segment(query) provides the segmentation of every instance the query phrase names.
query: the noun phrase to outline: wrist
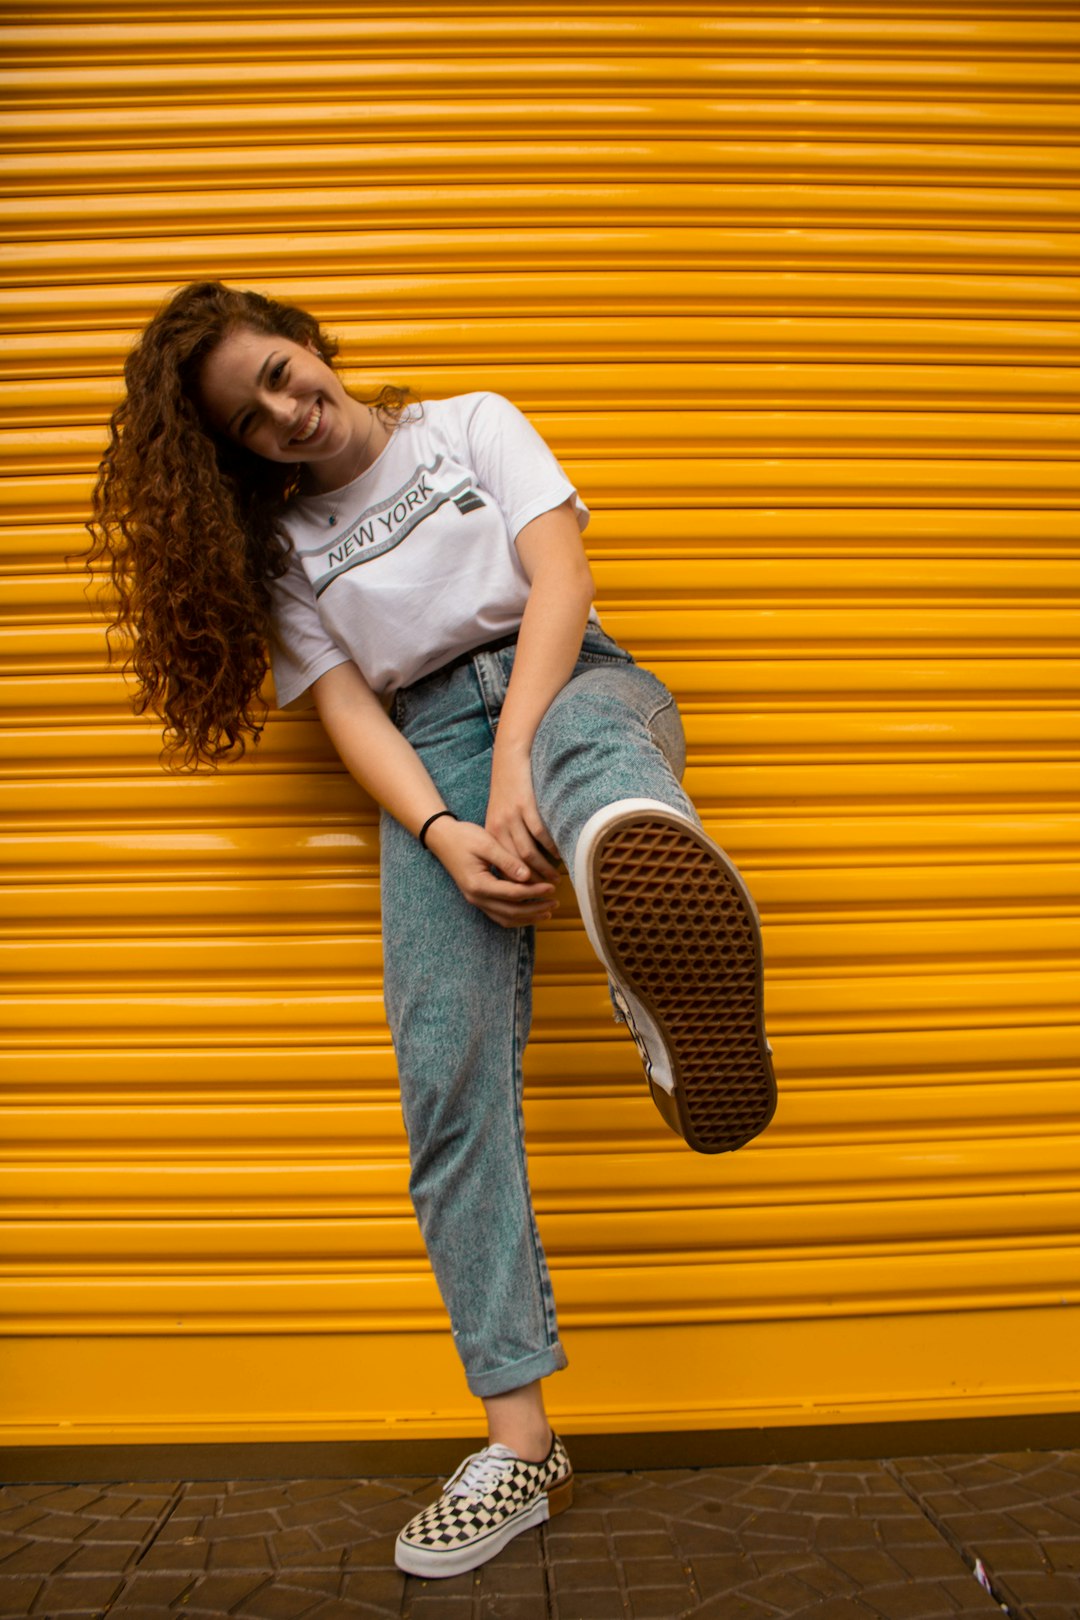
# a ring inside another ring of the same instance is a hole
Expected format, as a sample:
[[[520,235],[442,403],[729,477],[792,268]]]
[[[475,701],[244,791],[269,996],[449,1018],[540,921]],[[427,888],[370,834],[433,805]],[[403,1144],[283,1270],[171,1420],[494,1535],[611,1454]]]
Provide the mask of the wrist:
[[[427,817],[417,832],[417,838],[423,848],[428,848],[431,831],[444,820],[458,821],[455,813],[444,807],[433,812]]]
[[[512,729],[506,728],[501,721],[495,734],[494,751],[500,758],[518,761],[530,758],[533,733],[516,732]]]
[[[427,833],[424,848],[432,855],[441,860],[443,852],[449,848],[462,824],[456,816],[448,815],[433,821]]]

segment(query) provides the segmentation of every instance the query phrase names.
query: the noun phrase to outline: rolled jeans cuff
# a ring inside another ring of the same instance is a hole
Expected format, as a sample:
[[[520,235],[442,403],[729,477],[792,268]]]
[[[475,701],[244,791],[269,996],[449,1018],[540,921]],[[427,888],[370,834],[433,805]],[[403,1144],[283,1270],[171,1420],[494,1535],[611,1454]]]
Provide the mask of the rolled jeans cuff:
[[[481,1398],[507,1393],[565,1368],[568,1364],[568,1358],[560,1342],[556,1341],[552,1346],[490,1371],[477,1374],[467,1374],[467,1381],[470,1392]]]

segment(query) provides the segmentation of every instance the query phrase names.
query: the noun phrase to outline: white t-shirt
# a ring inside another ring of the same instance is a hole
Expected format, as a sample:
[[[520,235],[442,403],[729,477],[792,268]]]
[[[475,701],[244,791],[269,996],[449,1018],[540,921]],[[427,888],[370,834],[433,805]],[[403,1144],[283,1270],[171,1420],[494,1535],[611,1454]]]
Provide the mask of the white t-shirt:
[[[407,408],[375,462],[349,485],[331,495],[299,499],[287,511],[284,524],[294,547],[286,574],[269,582],[273,600],[272,670],[279,708],[295,703],[318,677],[342,662],[354,660],[375,693],[390,694],[475,647],[513,632],[519,626],[530,588],[513,542],[528,521],[570,499],[581,530],[589,514],[545,442],[517,408],[497,393],[478,392]]]

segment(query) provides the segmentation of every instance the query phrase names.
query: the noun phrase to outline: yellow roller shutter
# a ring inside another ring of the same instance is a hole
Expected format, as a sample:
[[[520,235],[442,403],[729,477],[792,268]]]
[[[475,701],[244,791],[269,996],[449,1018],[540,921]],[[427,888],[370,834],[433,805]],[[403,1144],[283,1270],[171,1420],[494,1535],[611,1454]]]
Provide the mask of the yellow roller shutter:
[[[563,1432],[748,1427],[1074,1409],[1080,1364],[1077,706],[1077,12],[1043,3],[554,5],[529,18],[506,6],[155,7],[51,0],[5,13],[0,358],[7,1006],[3,1051],[3,1437],[8,1443],[435,1436],[477,1428],[407,1199],[405,1146],[381,1001],[375,817],[310,716],[275,717],[256,756],[214,775],[165,775],[154,726],[136,720],[73,567],[123,356],[139,326],[181,280],[217,275],[307,303],[338,333],[352,384],[408,383],[428,397],[488,386],[512,396],[548,438],[596,514],[588,536],[605,624],[676,689],[687,720],[690,788],[712,832],[744,867],[763,911],[781,1105],[773,1128],[747,1151],[715,1160],[693,1156],[658,1121],[572,909],[543,930],[527,1099],[533,1181],[572,1365],[548,1387]]]

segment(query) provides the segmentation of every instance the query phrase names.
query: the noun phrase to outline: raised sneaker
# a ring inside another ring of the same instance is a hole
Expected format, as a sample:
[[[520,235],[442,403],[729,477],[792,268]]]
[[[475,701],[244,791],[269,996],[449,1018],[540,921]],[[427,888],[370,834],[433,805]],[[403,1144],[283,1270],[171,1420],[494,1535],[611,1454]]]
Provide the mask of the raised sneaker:
[[[554,1434],[548,1455],[540,1462],[528,1462],[498,1442],[466,1458],[447,1482],[440,1497],[414,1517],[400,1533],[395,1548],[396,1564],[405,1572],[427,1578],[449,1576],[469,1571],[497,1555],[515,1536],[568,1507],[572,1499],[573,1479],[571,1464],[561,1440]]]
[[[627,798],[600,809],[586,822],[576,849],[573,878],[579,907],[589,939],[611,979],[613,999],[639,1049],[653,1099],[666,1122],[696,1151],[711,1154],[737,1149],[765,1129],[776,1109],[777,1093],[763,1013],[763,958],[760,922],[754,902],[737,868],[694,821],[657,801]]]

